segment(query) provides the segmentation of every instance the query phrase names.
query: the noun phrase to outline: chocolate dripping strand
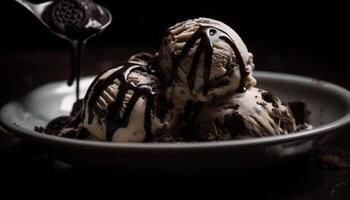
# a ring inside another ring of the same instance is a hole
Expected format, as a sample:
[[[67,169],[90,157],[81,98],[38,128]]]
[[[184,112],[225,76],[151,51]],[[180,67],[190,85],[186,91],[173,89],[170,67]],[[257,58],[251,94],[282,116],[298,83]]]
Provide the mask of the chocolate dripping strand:
[[[193,91],[196,77],[196,73],[197,71],[200,58],[202,52],[205,51],[204,62],[204,79],[203,94],[207,96],[209,89],[209,80],[211,68],[212,60],[213,48],[209,33],[209,28],[205,27],[202,27],[201,34],[201,39],[193,57],[193,59],[191,67],[190,72],[187,78],[188,82],[189,89]]]
[[[106,124],[106,140],[111,142],[114,132],[121,127],[127,127],[130,117],[132,111],[138,99],[143,96],[146,96],[147,100],[146,108],[145,113],[145,120],[144,125],[146,132],[146,136],[149,136],[151,133],[151,114],[153,98],[152,88],[147,85],[142,85],[136,86],[126,80],[132,70],[138,69],[141,71],[147,71],[142,66],[132,63],[127,63],[124,67],[116,71],[111,74],[106,78],[102,80],[99,80],[93,88],[93,94],[91,95],[88,107],[89,111],[89,123],[91,123],[93,118],[93,109],[100,95],[106,87],[113,83],[115,79],[119,79],[120,83],[118,87],[118,93],[117,97],[115,101],[108,105],[107,109]],[[121,114],[124,99],[126,95],[129,90],[134,91],[123,114]]]
[[[122,64],[118,66],[115,66],[108,68],[98,75],[93,81],[90,85],[87,91],[88,93],[96,90],[94,88],[97,82],[100,81],[100,77],[104,75],[105,75],[105,73],[111,70],[116,69],[120,67],[125,67],[127,68],[134,65],[137,66],[141,64],[133,61],[129,61],[126,63]],[[139,66],[138,70],[142,71],[149,71],[152,69],[149,69],[145,70],[143,67]],[[87,102],[88,98],[92,95],[85,95],[84,100],[84,102]]]
[[[201,26],[191,37],[186,43],[179,56],[175,56],[177,55],[172,55],[173,59],[173,63],[172,70],[169,81],[169,85],[171,85],[174,79],[177,72],[178,65],[183,58],[187,55],[189,51],[194,45],[199,38],[200,42],[197,48],[194,56],[189,74],[187,78],[189,88],[192,90],[194,87],[197,69],[202,51],[205,50],[205,63],[204,78],[205,76],[203,91],[203,95],[207,95],[209,89],[208,84],[209,81],[211,61],[213,50],[212,44],[210,40],[208,31],[207,31],[209,27],[205,27]]]
[[[150,135],[151,137],[151,125],[152,127],[151,118],[151,112],[153,109],[153,104],[154,100],[153,95],[156,94],[152,92],[152,90],[151,86],[147,85],[139,85],[138,88],[139,89],[138,92],[139,92],[137,100],[140,98],[142,98],[144,95],[146,98],[146,106],[144,116],[144,126],[146,133],[146,140]],[[135,102],[136,104],[136,101]],[[128,118],[129,120],[129,117]]]
[[[149,140],[151,136],[151,130],[152,124],[151,119],[152,115],[151,111],[153,110],[153,101],[154,103],[153,95],[148,95],[147,98],[147,102],[145,110],[144,123],[144,127],[146,132],[146,136],[145,140]],[[147,94],[149,94],[148,92]]]
[[[85,104],[88,102],[89,96],[90,98],[93,94],[94,93],[94,89],[93,89],[100,78],[103,75],[108,71],[114,69],[118,68],[114,66],[108,69],[107,69],[98,75],[93,81],[88,88],[87,93],[84,97],[83,101],[84,105],[83,107],[85,108]],[[89,103],[91,104],[88,104],[88,122],[91,123],[93,118],[92,113],[92,104],[94,103]],[[85,111],[83,108],[82,113],[82,119],[86,118],[85,117]]]
[[[205,96],[208,94],[209,90],[209,81],[211,69],[213,52],[213,45],[210,39],[210,36],[209,29],[206,29],[205,32],[205,37],[202,39],[204,43],[205,48],[204,67],[204,78],[203,95]]]
[[[127,107],[124,111],[123,116],[122,113],[123,101],[127,93],[131,88],[129,86],[126,82],[121,82],[118,88],[119,89],[118,94],[116,99],[113,103],[109,104],[107,108],[106,125],[106,139],[107,141],[111,141],[114,133],[115,131],[116,130],[122,127],[126,127],[128,123],[128,120],[124,117],[128,115],[128,110],[130,110],[130,105],[134,106],[134,101],[136,102],[134,99],[138,97],[135,95],[135,91],[129,102]]]
[[[201,26],[191,37],[186,43],[184,47],[179,55],[172,54],[172,69],[168,85],[172,85],[173,82],[177,73],[179,63],[188,53],[189,51],[194,45],[199,38],[200,42],[197,48],[193,57],[192,65],[187,78],[189,90],[193,90],[195,82],[196,74],[201,54],[203,50],[205,50],[204,65],[204,84],[202,93],[206,96],[209,91],[209,81],[211,69],[212,60],[213,52],[213,46],[212,42],[210,38],[211,34],[210,33],[211,30],[217,30],[224,34],[218,37],[228,43],[235,53],[241,76],[240,85],[237,91],[242,92],[246,90],[244,80],[248,74],[245,69],[245,64],[236,44],[234,42],[232,38],[225,32],[217,28],[209,26]]]
[[[89,110],[88,122],[91,123],[93,119],[93,110],[94,106],[103,90],[108,86],[113,83],[115,79],[120,79],[118,80],[126,82],[122,76],[123,75],[127,75],[133,70],[137,68],[138,68],[142,67],[138,65],[133,63],[128,63],[120,69],[115,71],[106,78],[102,80],[97,80],[95,83],[94,87],[90,88],[89,87],[88,93],[92,93],[89,101],[88,102],[88,112]]]
[[[140,98],[144,96],[147,98],[147,102],[145,110],[145,117],[144,115],[145,120],[144,125],[147,137],[151,134],[151,111],[152,107],[150,105],[153,101],[153,96],[151,92],[149,92],[153,89],[146,85],[141,85],[136,87],[128,82],[124,82],[118,87],[123,87],[119,90],[117,100],[114,102],[118,102],[115,105],[111,104],[107,107],[108,113],[106,119],[106,140],[111,141],[114,133],[117,129],[128,126],[131,114],[137,102]],[[134,92],[131,97],[125,110],[124,111],[123,115],[121,115],[122,105],[123,107],[123,101],[128,90],[133,90]]]
[[[197,67],[199,63],[201,53],[202,53],[204,42],[205,41],[201,40],[197,48],[193,57],[191,68],[189,74],[187,78],[189,89],[192,90],[194,89],[195,80],[197,71]]]
[[[236,57],[237,62],[239,66],[241,76],[240,85],[238,89],[237,88],[237,92],[243,92],[246,90],[245,85],[245,78],[248,74],[245,69],[246,67],[245,65],[242,57],[237,46],[230,37],[226,34],[225,36],[220,36],[219,38],[223,40],[230,45],[230,46],[234,52]]]
[[[178,56],[174,52],[172,55],[172,70],[169,79],[168,85],[170,86],[172,85],[174,80],[177,73],[178,65],[183,58],[186,57],[189,51],[194,45],[199,38],[200,40],[201,34],[201,32],[197,30],[186,43],[181,52]],[[198,28],[201,29],[201,28],[202,27]]]
[[[95,85],[101,76],[105,74],[108,71],[112,69],[118,68],[114,66],[105,70],[96,77],[90,85],[87,90],[87,94],[84,96],[83,103],[83,108],[85,107],[86,102],[87,102],[89,97],[91,96],[90,93],[92,93],[92,89]],[[81,115],[81,119],[84,119],[85,117],[85,113],[84,109],[82,109]],[[90,115],[90,108],[89,110],[89,117]],[[90,117],[89,118],[88,122],[89,121],[90,121]],[[92,122],[89,122],[89,124],[90,123]],[[92,121],[92,117],[91,120]],[[91,112],[92,114],[92,111]]]

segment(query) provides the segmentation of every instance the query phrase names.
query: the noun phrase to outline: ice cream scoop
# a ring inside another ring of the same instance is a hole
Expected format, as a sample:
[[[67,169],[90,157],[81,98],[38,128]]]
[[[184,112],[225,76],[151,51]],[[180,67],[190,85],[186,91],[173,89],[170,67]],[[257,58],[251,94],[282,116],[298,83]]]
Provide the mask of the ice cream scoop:
[[[253,87],[242,93],[238,93],[223,99],[218,99],[212,102],[204,103],[197,116],[196,120],[198,127],[198,137],[202,140],[220,140],[245,137],[257,137],[279,135],[287,134],[295,131],[295,122],[293,116],[287,107],[283,105],[279,99],[270,92]]]
[[[176,24],[168,29],[162,41],[159,51],[159,65],[169,86],[167,93],[170,98],[182,100],[178,102],[182,106],[189,100],[206,102],[216,96],[222,96],[230,93],[241,92],[248,88],[252,87],[256,84],[256,80],[252,76],[252,70],[254,69],[253,54],[249,53],[246,46],[236,32],[223,23],[212,19],[204,18],[189,20]]]
[[[100,74],[93,82],[88,90],[84,100],[84,107],[82,117],[82,126],[88,130],[92,136],[99,140],[104,140],[116,142],[143,142],[147,137],[151,137],[166,126],[156,115],[156,103],[155,99],[159,92],[159,83],[158,79],[153,73],[148,62],[144,61],[129,61],[125,64],[111,68]]]
[[[304,104],[295,102],[286,107],[273,93],[255,87],[256,81],[253,76],[254,63],[252,55],[236,32],[221,22],[206,18],[198,18],[179,23],[169,28],[164,37],[158,52],[154,53],[141,53],[135,54],[125,63],[108,69],[99,75],[91,84],[83,101],[77,101],[72,112],[72,116],[59,117],[51,122],[45,129],[38,127],[38,131],[65,137],[86,138],[98,140],[117,142],[186,142],[224,140],[251,137],[282,135],[309,128],[307,110]],[[60,0],[69,2],[77,0]]]

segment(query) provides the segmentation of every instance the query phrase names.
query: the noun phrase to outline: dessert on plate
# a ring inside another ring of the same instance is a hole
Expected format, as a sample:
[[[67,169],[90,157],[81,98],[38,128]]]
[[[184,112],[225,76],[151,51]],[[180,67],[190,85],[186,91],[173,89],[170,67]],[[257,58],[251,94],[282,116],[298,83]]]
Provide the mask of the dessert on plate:
[[[181,142],[214,141],[281,135],[289,134],[300,130],[312,128],[307,119],[308,113],[304,103],[300,102],[284,103],[271,92],[256,87],[257,80],[253,76],[255,66],[253,60],[253,54],[249,52],[243,41],[234,30],[222,22],[207,18],[197,18],[178,23],[168,29],[165,33],[158,51],[154,53],[139,53],[132,56],[124,62],[108,69],[98,75],[90,86],[84,98],[75,103],[71,116],[61,116],[51,121],[46,128],[36,128],[39,132],[66,137],[115,142]]]

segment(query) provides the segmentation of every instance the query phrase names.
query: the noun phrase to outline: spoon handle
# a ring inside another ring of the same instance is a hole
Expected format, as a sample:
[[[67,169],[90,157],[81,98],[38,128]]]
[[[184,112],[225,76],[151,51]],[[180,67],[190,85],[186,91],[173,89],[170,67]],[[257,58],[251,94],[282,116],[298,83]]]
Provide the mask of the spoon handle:
[[[47,6],[53,3],[53,1],[48,1],[44,3],[36,4],[33,3],[26,0],[14,0],[26,8],[30,11],[42,21],[41,17],[43,13]]]
[[[26,8],[34,14],[35,14],[36,16],[37,12],[35,12],[35,7],[36,5],[28,1],[24,0],[14,0]]]

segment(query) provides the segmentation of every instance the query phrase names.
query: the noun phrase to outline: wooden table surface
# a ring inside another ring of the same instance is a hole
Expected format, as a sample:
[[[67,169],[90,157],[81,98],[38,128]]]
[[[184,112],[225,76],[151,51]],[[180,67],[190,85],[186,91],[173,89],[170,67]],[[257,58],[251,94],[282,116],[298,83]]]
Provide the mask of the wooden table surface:
[[[152,177],[157,180],[188,180],[188,182],[202,180],[206,183],[203,177],[209,177],[213,179],[231,178],[232,190],[247,195],[257,195],[264,199],[350,199],[350,129],[348,127],[338,135],[327,145],[296,161],[283,165],[242,174],[210,175],[173,175],[169,174],[166,176],[145,174],[136,176],[145,178]],[[14,50],[0,54],[1,91],[0,106],[12,99],[19,97],[39,86],[52,81],[63,80],[68,76],[69,54],[65,49],[31,49],[29,50]],[[114,176],[121,180],[127,180],[129,176],[136,175],[132,173],[127,175],[88,169],[77,168],[58,161],[48,156],[38,148],[18,139],[0,128],[0,172],[9,177],[34,177],[39,178],[48,177],[52,179],[71,177],[101,177]],[[349,89],[350,83],[347,77],[339,75],[337,71],[332,69],[332,64],[347,64],[340,60],[335,61],[326,56],[328,52],[312,52],[305,48],[299,49],[292,48],[282,51],[277,47],[266,49],[257,44],[252,46],[254,50],[256,67],[264,70],[283,72],[309,76],[333,82]],[[83,75],[92,75],[125,59],[134,52],[145,50],[152,50],[152,46],[148,45],[129,46],[125,45],[117,46],[100,46],[88,47],[84,56],[84,62]],[[255,188],[256,193],[247,194],[248,188]]]

